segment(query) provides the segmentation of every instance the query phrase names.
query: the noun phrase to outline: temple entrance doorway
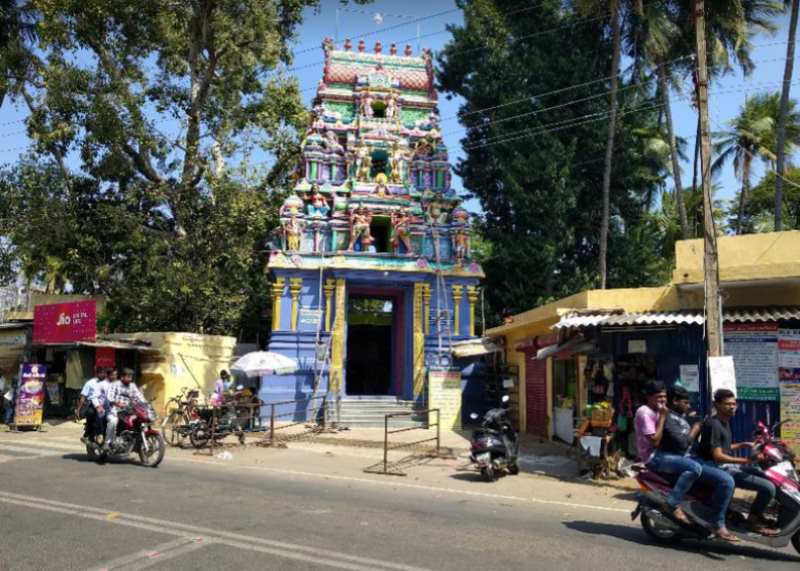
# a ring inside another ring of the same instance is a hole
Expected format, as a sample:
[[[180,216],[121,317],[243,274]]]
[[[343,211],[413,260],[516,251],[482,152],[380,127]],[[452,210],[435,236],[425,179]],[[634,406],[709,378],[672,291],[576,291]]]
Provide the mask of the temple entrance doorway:
[[[398,308],[397,298],[392,296],[351,293],[348,301],[346,361],[346,395],[390,395],[395,394],[394,372],[396,363],[393,348],[397,333],[395,325]]]

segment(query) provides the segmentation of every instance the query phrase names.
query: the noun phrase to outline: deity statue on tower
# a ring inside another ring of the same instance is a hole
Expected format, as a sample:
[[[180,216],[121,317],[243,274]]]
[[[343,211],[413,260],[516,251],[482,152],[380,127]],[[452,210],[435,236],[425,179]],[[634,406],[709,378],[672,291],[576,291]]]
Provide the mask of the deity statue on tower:
[[[301,239],[305,224],[305,223],[297,219],[296,215],[292,214],[291,218],[283,223],[283,230],[286,241],[286,249],[289,251],[299,251],[301,246]]]
[[[321,194],[318,185],[314,184],[312,187],[312,192],[309,203],[306,208],[306,211],[309,216],[326,218],[330,210],[327,199]]]
[[[405,254],[410,255],[414,253],[411,242],[409,226],[411,222],[411,215],[406,207],[398,212],[392,212],[391,223],[392,231],[391,242],[396,254],[400,254],[400,245],[402,244],[405,248]]]
[[[372,216],[365,206],[361,206],[351,212],[350,221],[351,230],[350,241],[348,247],[348,251],[353,251],[355,246],[360,238],[362,249],[372,243],[372,238],[370,230],[370,225],[372,220]]]

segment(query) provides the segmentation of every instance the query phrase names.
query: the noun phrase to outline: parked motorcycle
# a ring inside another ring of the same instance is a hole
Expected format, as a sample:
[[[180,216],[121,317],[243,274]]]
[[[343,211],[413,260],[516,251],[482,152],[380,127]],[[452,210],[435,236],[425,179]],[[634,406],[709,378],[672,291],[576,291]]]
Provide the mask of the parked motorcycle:
[[[137,453],[142,465],[148,467],[157,467],[164,458],[166,444],[160,432],[154,427],[157,416],[152,406],[148,402],[132,401],[130,406],[118,413],[119,419],[116,436],[110,448],[105,448],[91,441],[86,442],[87,455],[90,460],[103,461],[108,457],[126,458],[133,452]]]
[[[508,416],[507,405],[510,398],[506,395],[501,398],[503,406],[499,408],[494,408],[487,411],[482,420],[480,428],[475,430],[472,435],[470,460],[479,468],[481,474],[486,481],[494,481],[502,471],[507,471],[513,475],[519,474],[518,459],[518,439],[517,434]],[[476,421],[480,417],[475,413],[469,416]]]
[[[212,437],[212,426],[216,417],[216,425],[213,432],[215,442],[221,440],[230,435],[235,434],[241,444],[245,444],[245,433],[241,423],[239,412],[237,405],[239,394],[243,391],[240,385],[235,394],[220,407],[210,407],[193,411],[193,418],[189,435],[190,441],[195,448],[202,448],[209,444]]]
[[[790,543],[800,553],[800,480],[794,466],[794,456],[786,444],[774,436],[779,424],[770,429],[759,421],[755,431],[751,466],[759,470],[761,476],[772,482],[776,488],[777,518],[773,525],[778,531],[777,535],[765,535],[754,532],[746,525],[746,514],[734,507],[729,508],[726,518],[728,529],[740,539],[776,548],[782,548]],[[632,519],[641,518],[641,525],[646,534],[658,542],[670,542],[685,538],[698,539],[713,539],[713,535],[706,526],[710,509],[711,490],[701,485],[695,485],[681,506],[693,523],[689,526],[679,523],[664,507],[664,500],[672,488],[674,481],[645,469],[638,472],[636,478],[642,490],[638,494],[638,504],[632,514]]]

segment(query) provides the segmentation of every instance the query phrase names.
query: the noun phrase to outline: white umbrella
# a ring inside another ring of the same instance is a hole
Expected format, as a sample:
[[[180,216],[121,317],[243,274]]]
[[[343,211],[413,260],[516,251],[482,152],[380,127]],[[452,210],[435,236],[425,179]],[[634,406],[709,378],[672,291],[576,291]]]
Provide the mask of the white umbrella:
[[[243,372],[249,377],[277,374],[277,375],[294,373],[298,367],[297,361],[278,353],[265,351],[257,351],[246,354],[238,359],[231,367],[231,369]]]

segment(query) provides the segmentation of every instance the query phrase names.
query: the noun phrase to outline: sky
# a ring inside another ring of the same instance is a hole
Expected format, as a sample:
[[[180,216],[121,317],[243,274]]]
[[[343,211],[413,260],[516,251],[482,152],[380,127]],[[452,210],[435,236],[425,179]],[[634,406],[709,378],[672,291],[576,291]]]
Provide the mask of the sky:
[[[344,6],[337,0],[322,0],[319,10],[307,10],[295,45],[296,59],[294,64],[305,104],[309,104],[322,74],[322,39],[329,37],[342,41],[347,37],[357,41],[363,35],[369,52],[376,41],[381,41],[386,51],[390,43],[397,42],[400,51],[406,43],[411,44],[414,54],[419,53],[419,47],[426,47],[436,52],[444,47],[450,36],[445,26],[462,23],[462,14],[451,0],[408,0],[404,2],[380,0],[366,6],[353,5]],[[778,22],[780,29],[776,34],[755,36],[752,41],[755,46],[752,58],[756,63],[756,70],[746,78],[738,70],[711,84],[710,111],[713,131],[724,130],[728,121],[736,115],[747,97],[763,91],[779,91],[783,73],[788,19],[787,14]],[[29,143],[23,122],[25,111],[6,102],[0,111],[0,164],[13,163],[27,148]],[[463,154],[459,141],[463,132],[456,115],[461,99],[440,97],[439,106],[442,119],[442,131],[453,165]],[[686,137],[691,150],[696,126],[696,114],[682,94],[672,93],[675,134]],[[732,168],[729,164],[718,177],[719,199],[731,200],[739,185]],[[682,164],[684,186],[691,183],[691,163]],[[764,167],[756,160],[752,181],[757,182],[764,173]],[[453,176],[453,185],[456,190],[464,191],[460,178]],[[800,82],[793,86],[793,98],[800,98]],[[476,211],[480,207],[474,200],[466,204],[470,210]],[[691,82],[684,85],[684,90],[691,91]]]

